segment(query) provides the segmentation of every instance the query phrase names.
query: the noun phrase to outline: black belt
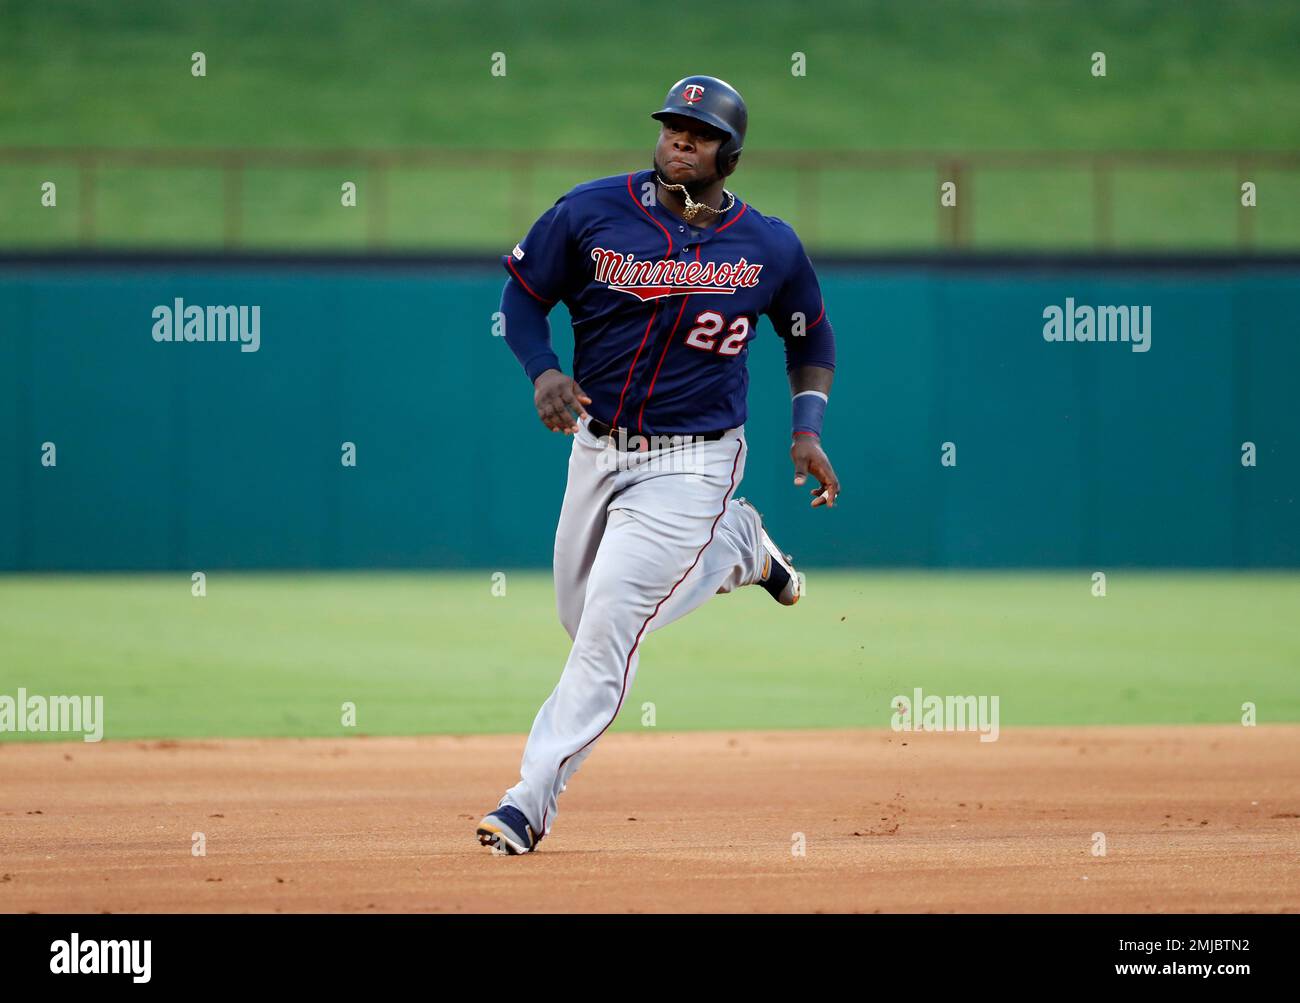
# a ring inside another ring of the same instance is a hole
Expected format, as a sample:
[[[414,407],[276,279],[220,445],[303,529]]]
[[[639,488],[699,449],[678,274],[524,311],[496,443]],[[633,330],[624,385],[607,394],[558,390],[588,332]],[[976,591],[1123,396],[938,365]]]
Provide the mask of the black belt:
[[[619,450],[644,451],[649,448],[649,439],[660,438],[679,438],[690,441],[706,440],[711,441],[720,439],[732,430],[728,428],[701,432],[658,434],[654,436],[643,436],[623,427],[615,428],[591,416],[587,428],[597,438],[609,437]]]

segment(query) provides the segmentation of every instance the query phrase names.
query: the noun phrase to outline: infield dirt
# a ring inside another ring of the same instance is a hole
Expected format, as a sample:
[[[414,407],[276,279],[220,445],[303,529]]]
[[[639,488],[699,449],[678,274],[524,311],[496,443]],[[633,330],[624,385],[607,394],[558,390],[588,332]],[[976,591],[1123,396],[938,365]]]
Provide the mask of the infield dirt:
[[[11,912],[489,912],[493,911],[1182,912],[1300,912],[1300,725],[1004,729],[997,742],[979,743],[977,735],[891,732],[618,733],[605,736],[561,800],[559,820],[538,854],[497,857],[476,843],[474,825],[516,775],[521,736],[0,744],[0,911]],[[193,855],[199,832],[206,855]]]

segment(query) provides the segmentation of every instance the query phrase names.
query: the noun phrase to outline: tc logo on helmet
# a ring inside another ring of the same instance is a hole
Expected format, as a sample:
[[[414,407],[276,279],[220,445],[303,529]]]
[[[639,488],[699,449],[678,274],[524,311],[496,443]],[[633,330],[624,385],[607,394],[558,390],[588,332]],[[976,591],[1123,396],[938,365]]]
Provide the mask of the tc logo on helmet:
[[[704,92],[704,87],[697,84],[690,84],[684,88],[682,93],[684,100],[688,103],[692,104],[700,101]]]

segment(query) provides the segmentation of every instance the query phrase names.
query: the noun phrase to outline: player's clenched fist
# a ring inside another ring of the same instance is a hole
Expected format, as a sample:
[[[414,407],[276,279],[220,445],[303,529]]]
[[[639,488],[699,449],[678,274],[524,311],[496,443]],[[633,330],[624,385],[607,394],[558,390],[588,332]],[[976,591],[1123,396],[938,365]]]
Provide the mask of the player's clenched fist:
[[[575,380],[556,369],[549,369],[538,376],[535,382],[535,403],[540,421],[554,431],[570,434],[579,431],[574,413],[579,417],[588,417],[584,406],[592,402]]]
[[[806,483],[806,477],[810,472],[820,484],[810,491],[814,497],[811,503],[812,507],[824,505],[829,507],[833,506],[840,490],[840,485],[829,460],[822,448],[819,437],[801,434],[796,436],[791,448],[791,456],[795,470],[794,484],[800,486]]]

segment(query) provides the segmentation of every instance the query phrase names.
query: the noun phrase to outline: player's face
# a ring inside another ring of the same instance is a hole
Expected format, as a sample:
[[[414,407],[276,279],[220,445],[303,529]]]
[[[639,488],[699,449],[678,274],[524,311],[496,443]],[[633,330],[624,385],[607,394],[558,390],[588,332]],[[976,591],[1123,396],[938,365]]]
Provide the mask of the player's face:
[[[688,186],[715,180],[717,176],[716,163],[717,150],[725,139],[725,134],[707,124],[682,116],[668,116],[661,122],[661,131],[656,149],[656,162],[665,181]]]

